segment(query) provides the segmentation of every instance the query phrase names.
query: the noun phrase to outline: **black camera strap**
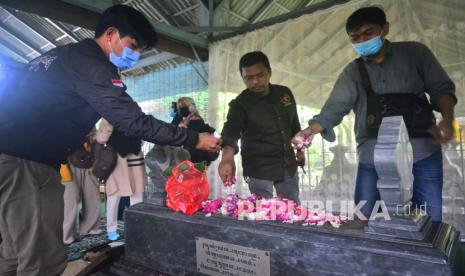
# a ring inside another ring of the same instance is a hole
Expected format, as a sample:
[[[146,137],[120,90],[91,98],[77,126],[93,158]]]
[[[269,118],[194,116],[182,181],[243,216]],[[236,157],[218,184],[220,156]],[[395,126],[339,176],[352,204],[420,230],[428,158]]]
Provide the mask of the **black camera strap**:
[[[366,93],[367,101],[366,119],[367,129],[370,132],[377,135],[378,131],[377,121],[379,118],[378,109],[377,104],[378,106],[377,98],[373,90],[367,70],[362,57],[356,58],[356,61],[358,66],[359,72],[363,87]]]
[[[428,129],[435,125],[435,120],[431,105],[426,98],[422,99],[413,94],[401,93],[381,95],[376,95],[372,87],[368,72],[363,60],[361,57],[356,60],[362,84],[366,94],[366,122],[367,132],[369,137],[377,137],[382,118],[385,116],[392,116],[403,115],[410,137],[432,137]]]

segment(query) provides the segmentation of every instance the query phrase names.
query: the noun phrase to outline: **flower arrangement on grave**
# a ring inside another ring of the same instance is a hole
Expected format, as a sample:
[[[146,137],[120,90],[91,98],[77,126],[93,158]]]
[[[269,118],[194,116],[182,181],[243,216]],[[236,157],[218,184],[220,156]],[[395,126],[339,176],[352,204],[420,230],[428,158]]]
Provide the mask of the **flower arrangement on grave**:
[[[298,223],[305,226],[310,225],[314,225],[321,226],[327,223],[334,227],[339,228],[341,224],[347,222],[347,217],[305,208],[290,200],[279,197],[265,199],[255,195],[251,195],[247,197],[241,197],[236,194],[230,194],[223,198],[219,198],[202,202],[203,212],[208,216],[219,214],[232,217],[241,220],[268,221],[277,221],[285,223]]]

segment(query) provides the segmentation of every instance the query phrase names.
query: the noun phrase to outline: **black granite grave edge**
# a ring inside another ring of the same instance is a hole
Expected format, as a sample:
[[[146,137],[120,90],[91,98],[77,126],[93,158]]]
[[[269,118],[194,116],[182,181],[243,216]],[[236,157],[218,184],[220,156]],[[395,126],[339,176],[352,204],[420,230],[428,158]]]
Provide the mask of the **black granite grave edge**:
[[[334,229],[330,231],[318,227],[293,225],[258,221],[242,221],[220,217],[207,217],[203,214],[196,214],[192,216],[187,216],[181,213],[176,213],[166,207],[152,206],[144,206],[140,204],[135,208],[128,209],[127,217],[132,212],[147,217],[151,217],[155,216],[161,218],[179,220],[191,224],[216,225],[216,220],[221,220],[223,224],[228,224],[224,231],[227,232],[229,227],[239,230],[253,233],[252,227],[260,225],[260,231],[265,232],[271,236],[285,237],[291,239],[292,235],[285,233],[291,231],[295,234],[303,235],[299,240],[305,239],[309,242],[316,242],[307,238],[314,236],[307,233],[311,232],[327,239],[324,245],[338,247],[346,247],[350,246],[359,251],[375,254],[380,254],[400,257],[398,256],[406,257],[420,261],[425,261],[440,264],[447,264],[446,256],[437,250],[432,251],[430,246],[426,246],[422,243],[415,242],[389,237],[358,234],[354,235],[353,233],[348,234]],[[278,233],[266,229],[276,229],[276,227],[282,228],[283,232]],[[398,247],[399,243],[406,246],[400,253]],[[451,253],[453,256],[457,248],[451,248]],[[156,215],[149,210],[158,210]],[[376,246],[370,243],[370,241],[375,241]],[[344,237],[351,239],[342,239]],[[344,244],[338,243],[339,242],[344,242]]]

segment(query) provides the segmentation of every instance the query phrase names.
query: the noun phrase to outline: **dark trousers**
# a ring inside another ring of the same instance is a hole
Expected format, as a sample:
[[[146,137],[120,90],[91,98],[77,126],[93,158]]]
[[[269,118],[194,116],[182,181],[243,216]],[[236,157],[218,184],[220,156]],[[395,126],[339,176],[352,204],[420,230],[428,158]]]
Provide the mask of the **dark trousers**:
[[[60,181],[60,175],[55,169],[43,164],[18,158],[0,153],[0,275],[60,275],[67,265],[67,261],[62,239],[63,235],[63,212],[64,208],[63,197],[64,188]]]

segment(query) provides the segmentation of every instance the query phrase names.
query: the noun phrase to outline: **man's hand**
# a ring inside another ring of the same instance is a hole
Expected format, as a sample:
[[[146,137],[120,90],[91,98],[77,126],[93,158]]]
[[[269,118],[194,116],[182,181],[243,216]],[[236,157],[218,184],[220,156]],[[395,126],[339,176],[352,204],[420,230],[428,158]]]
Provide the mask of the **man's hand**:
[[[230,146],[226,146],[223,148],[223,152],[221,161],[218,167],[218,171],[221,179],[224,185],[230,185],[234,184],[235,180],[235,170],[236,170],[235,166],[234,157],[235,153],[234,149]]]
[[[314,122],[310,123],[308,127],[303,130],[299,131],[292,139],[291,142],[296,149],[302,149],[308,146],[302,145],[303,141],[303,137],[308,137],[318,133],[321,133],[324,129],[319,122],[313,121]],[[311,137],[310,142],[310,144],[312,139]]]
[[[442,119],[440,123],[429,130],[432,135],[435,142],[443,144],[449,142],[453,138],[454,132],[453,125],[454,111],[455,99],[450,95],[446,94],[446,95],[441,96],[437,102],[437,105],[442,115]]]
[[[448,142],[453,138],[454,132],[453,125],[451,120],[442,120],[438,125],[433,127],[429,131],[433,137],[434,141],[439,144],[443,144]]]
[[[302,151],[298,150],[296,155],[297,163],[298,166],[303,167],[305,164],[305,155],[304,151]]]
[[[211,152],[218,152],[220,149],[220,139],[215,137],[209,133],[204,132],[206,133],[199,133],[198,140],[198,142],[196,146],[196,149],[203,150]]]
[[[231,159],[223,158],[220,163],[218,167],[218,169],[220,177],[224,184],[229,183],[235,176],[235,169],[236,171],[234,159]]]
[[[324,129],[319,122],[315,121],[312,121],[307,128],[303,130],[304,133],[308,135],[316,134],[320,133],[324,131]]]

